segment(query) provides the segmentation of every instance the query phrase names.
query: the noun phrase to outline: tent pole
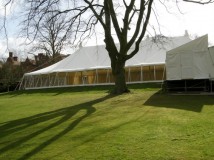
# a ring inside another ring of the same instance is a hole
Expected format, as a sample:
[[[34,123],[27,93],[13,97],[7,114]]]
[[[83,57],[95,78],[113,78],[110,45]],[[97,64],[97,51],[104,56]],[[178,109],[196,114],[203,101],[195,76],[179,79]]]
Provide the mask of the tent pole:
[[[67,71],[64,79],[64,85],[67,85],[67,77],[68,73]]]
[[[40,79],[41,83],[40,82],[40,87],[44,86],[43,85],[43,79],[41,75]]]
[[[21,90],[21,87],[23,83],[24,78],[24,74],[21,80],[21,82],[19,86],[18,90]]]
[[[48,75],[46,75],[46,80],[45,87],[49,86],[48,85],[48,80],[49,82]]]
[[[83,85],[85,85],[85,74],[84,76],[83,71],[81,71],[82,84]]]
[[[24,83],[24,88],[26,88],[26,84],[28,80],[27,76],[26,78],[26,81]]]
[[[39,77],[37,78],[36,87],[37,87],[39,81]]]
[[[26,77],[26,80],[24,84],[25,89],[27,85],[27,81],[30,86],[29,80],[29,77]]]
[[[40,82],[40,87],[42,87],[43,83],[43,79],[41,74],[40,78],[41,84]]]
[[[164,64],[164,68],[162,77],[162,81],[164,81],[164,77],[166,70],[166,66]]]
[[[54,86],[57,86],[55,85],[56,83],[57,71],[54,78]]]
[[[106,82],[107,84],[108,82],[108,77],[109,75],[108,72],[109,74],[108,70],[109,69],[107,69]]]
[[[70,82],[71,82],[70,79],[70,73],[72,72],[68,72],[66,81],[67,85],[71,85]]]
[[[47,85],[47,79],[48,81],[47,75],[44,75],[45,80],[44,81],[44,85],[42,86],[46,87]]]
[[[142,66],[142,81],[144,81],[144,66]]]
[[[37,82],[36,84],[37,80],[37,76],[32,76],[33,81],[32,85],[33,83],[33,87],[36,87]]]
[[[153,68],[154,68],[154,80],[156,80],[156,69],[155,64]]]
[[[44,87],[48,86],[47,85],[47,79],[48,81],[47,75],[44,75],[45,80],[44,81]]]
[[[73,85],[75,85],[75,81],[76,75],[77,72],[75,72],[73,80]]]
[[[96,84],[100,83],[98,81],[98,70],[96,68]]]
[[[58,73],[57,74],[57,82],[58,80],[57,84],[59,87],[60,83]]]
[[[48,85],[50,88],[50,82],[51,84],[50,78],[50,74],[48,74],[49,84]]]
[[[41,78],[41,87],[44,87],[47,81],[47,79],[46,77],[44,81],[44,76],[43,78],[44,74]]]
[[[141,66],[141,70],[140,77],[140,81],[144,80],[143,79],[142,68],[142,64]]]
[[[95,84],[96,78],[96,74],[95,70],[91,70],[93,71],[93,76],[94,80],[93,78],[93,84]]]
[[[109,70],[109,83],[111,83],[111,80],[112,70]]]
[[[166,69],[166,65],[164,65],[163,73],[162,78],[162,82],[161,87],[163,91],[164,78],[165,73]]]
[[[81,71],[81,73],[82,85],[84,85],[85,84],[83,75],[83,71]]]
[[[131,82],[130,72],[130,68],[129,66],[128,78],[128,82]]]
[[[32,82],[32,87],[36,87],[36,76],[32,76],[33,81]]]
[[[25,87],[28,87],[26,86],[30,87],[32,83],[32,80],[30,75],[27,79],[27,84],[26,82]]]
[[[33,82],[33,79],[31,75],[30,77],[29,80],[30,78],[29,83],[29,87],[31,87]]]
[[[44,75],[45,81],[44,79],[45,84],[44,82],[44,87],[48,86],[47,85],[48,79],[47,80],[47,75]]]

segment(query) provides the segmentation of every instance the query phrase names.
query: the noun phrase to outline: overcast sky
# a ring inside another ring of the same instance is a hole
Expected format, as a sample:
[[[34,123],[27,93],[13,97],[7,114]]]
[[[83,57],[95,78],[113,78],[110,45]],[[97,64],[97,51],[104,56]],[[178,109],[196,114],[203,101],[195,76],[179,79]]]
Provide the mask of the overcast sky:
[[[165,34],[171,36],[178,35],[182,35],[184,32],[184,30],[188,30],[189,34],[193,36],[198,35],[196,36],[201,36],[207,33],[209,37],[209,41],[214,44],[214,5],[213,3],[208,5],[200,5],[191,3],[187,3],[183,2],[184,3],[180,3],[179,7],[182,13],[183,14],[179,14],[179,12],[176,12],[176,8],[172,8],[176,13],[177,14],[168,14],[163,12],[164,16],[160,16],[163,24],[164,35]]]
[[[201,5],[190,3],[180,3],[179,6],[180,12],[174,4],[174,2],[171,3],[173,4],[168,6],[168,11],[162,6],[156,6],[158,9],[158,17],[160,25],[161,33],[167,36],[180,36],[184,35],[186,29],[192,38],[195,38],[196,36],[200,36],[208,34],[209,40],[210,45],[214,45],[214,4],[205,5]],[[23,52],[27,52],[27,47],[23,46],[19,46],[23,40],[17,37],[17,33],[18,23],[15,18],[11,18],[13,19],[9,19],[8,25],[8,48],[12,51],[22,55],[24,57]],[[0,59],[8,56],[7,44],[5,38],[0,37]],[[86,43],[86,41],[84,45],[90,45],[103,44],[103,41],[99,39],[103,36],[101,35],[98,30],[98,34],[97,34],[99,41],[96,41],[96,39],[93,39]],[[151,24],[157,23],[153,15],[151,19]],[[66,54],[70,52],[68,48],[65,52]],[[3,14],[1,7],[0,9],[0,14]]]

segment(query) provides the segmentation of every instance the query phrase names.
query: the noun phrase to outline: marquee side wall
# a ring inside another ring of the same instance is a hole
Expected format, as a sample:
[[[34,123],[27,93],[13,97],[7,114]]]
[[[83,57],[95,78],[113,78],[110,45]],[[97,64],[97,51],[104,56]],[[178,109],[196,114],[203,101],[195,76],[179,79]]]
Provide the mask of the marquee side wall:
[[[112,74],[111,69],[97,69],[93,70],[84,71],[68,72],[59,72],[47,74],[25,76],[20,86],[20,89],[29,89],[46,88],[61,87],[76,86],[93,85],[112,84],[114,83],[114,79]],[[139,83],[157,81],[162,81],[166,79],[165,70],[165,65],[161,64],[163,65],[140,66],[132,67],[127,67],[125,68],[126,80],[127,83]]]

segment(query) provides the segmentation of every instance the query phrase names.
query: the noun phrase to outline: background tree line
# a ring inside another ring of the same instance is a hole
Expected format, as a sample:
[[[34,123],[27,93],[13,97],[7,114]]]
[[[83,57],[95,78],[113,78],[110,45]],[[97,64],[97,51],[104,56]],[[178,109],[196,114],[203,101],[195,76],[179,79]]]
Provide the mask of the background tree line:
[[[18,65],[20,66],[14,66],[10,64],[5,62],[5,63],[1,61],[0,74],[0,92],[12,91],[15,90],[24,73],[24,71],[22,67],[23,66]]]

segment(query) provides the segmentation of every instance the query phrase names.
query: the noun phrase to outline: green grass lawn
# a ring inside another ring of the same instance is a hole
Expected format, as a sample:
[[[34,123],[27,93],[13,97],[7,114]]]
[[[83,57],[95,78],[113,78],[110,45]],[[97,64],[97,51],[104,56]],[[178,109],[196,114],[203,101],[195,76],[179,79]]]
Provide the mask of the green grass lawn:
[[[187,96],[162,94],[158,93],[160,86],[159,85],[134,85],[130,86],[132,93],[116,96],[110,96],[108,91],[112,86],[88,87],[82,87],[14,92],[10,93],[0,94],[0,160],[24,160],[28,159],[41,160],[128,160],[160,160],[164,159],[168,160],[207,160],[214,159],[214,96],[196,95],[185,95]]]

